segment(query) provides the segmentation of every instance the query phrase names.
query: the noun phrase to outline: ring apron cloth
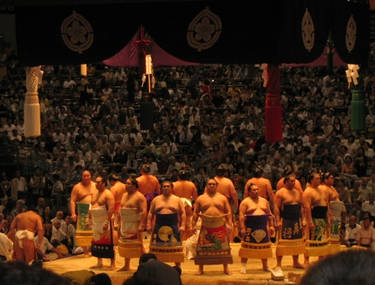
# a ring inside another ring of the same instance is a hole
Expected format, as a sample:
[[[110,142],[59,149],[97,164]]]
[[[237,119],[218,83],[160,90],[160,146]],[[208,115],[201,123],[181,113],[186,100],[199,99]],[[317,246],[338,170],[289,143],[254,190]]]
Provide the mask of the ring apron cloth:
[[[100,258],[114,258],[114,247],[112,233],[112,229],[110,220],[108,219],[108,215],[107,210],[105,206],[99,206],[101,207],[92,208],[91,210],[93,234],[92,246],[91,251],[93,256]]]
[[[92,238],[92,226],[89,219],[89,212],[91,205],[88,203],[76,203],[77,211],[77,226],[75,236],[76,245],[79,246],[91,246]]]
[[[272,257],[272,243],[270,242],[267,225],[269,215],[247,215],[245,218],[245,222],[246,232],[240,247],[239,254],[240,258],[251,258],[264,259]]]
[[[345,211],[345,206],[343,202],[341,201],[331,201],[330,203],[330,207],[333,217],[333,221],[330,228],[330,238],[329,236],[330,252],[331,254],[335,254],[341,250],[340,241],[341,216],[341,211]]]
[[[327,225],[327,214],[328,206],[316,206],[311,210],[312,220],[316,229],[309,231],[309,238],[306,242],[306,256],[324,256],[329,254],[330,248],[329,243],[329,239]]]
[[[301,204],[285,204],[280,214],[282,219],[282,226],[280,236],[276,246],[276,256],[292,255],[296,255],[301,254],[305,252],[305,248],[303,236],[303,231],[301,219]]]
[[[156,213],[156,218],[154,230],[152,234],[150,244],[150,248],[149,252],[155,254],[160,261],[165,262],[176,262],[180,263],[184,261],[184,257],[183,248],[178,230],[178,213],[164,214]]]
[[[118,248],[119,256],[127,258],[136,258],[141,256],[142,252],[142,242],[141,244],[138,228],[140,216],[137,208],[120,208],[121,224],[121,228],[119,241]]]
[[[201,215],[202,223],[201,229],[198,240],[197,249],[196,251],[197,253],[195,260],[195,264],[199,265],[222,264],[229,264],[233,263],[227,230],[225,224],[225,215],[221,216],[211,216]]]

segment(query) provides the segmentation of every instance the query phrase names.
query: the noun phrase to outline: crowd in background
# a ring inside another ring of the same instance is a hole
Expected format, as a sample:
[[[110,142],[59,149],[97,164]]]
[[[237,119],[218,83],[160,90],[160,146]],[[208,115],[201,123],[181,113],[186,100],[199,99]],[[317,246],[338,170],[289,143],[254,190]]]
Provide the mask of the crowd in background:
[[[375,171],[374,157],[375,143],[375,87],[373,73],[369,70],[360,70],[363,94],[366,107],[364,130],[353,132],[350,128],[350,113],[351,94],[345,75],[345,67],[335,67],[333,74],[327,74],[327,67],[281,67],[281,102],[283,110],[283,141],[276,143],[267,143],[264,136],[264,113],[266,90],[263,86],[262,69],[253,65],[209,65],[155,68],[155,87],[150,95],[142,84],[142,76],[136,68],[113,68],[100,63],[88,65],[88,77],[81,76],[79,66],[43,66],[43,81],[38,91],[41,111],[42,136],[35,138],[24,138],[23,133],[23,111],[25,90],[25,70],[17,61],[9,45],[2,43],[0,50],[0,119],[0,145],[1,167],[0,187],[2,231],[6,232],[12,217],[24,208],[38,206],[47,228],[46,236],[51,239],[53,226],[51,220],[60,209],[64,217],[69,215],[68,202],[73,185],[81,180],[82,169],[92,170],[93,176],[104,171],[118,173],[124,182],[130,172],[138,172],[143,163],[151,164],[151,173],[159,178],[177,179],[178,170],[185,169],[189,171],[191,180],[196,184],[199,194],[203,192],[205,183],[219,164],[226,168],[226,177],[232,179],[241,201],[245,182],[253,176],[254,166],[262,168],[265,177],[270,179],[274,190],[278,180],[282,177],[285,169],[293,169],[302,185],[306,185],[306,177],[313,167],[336,174],[335,186],[346,206],[348,212],[360,212],[364,203],[371,204],[366,208],[374,217]]]

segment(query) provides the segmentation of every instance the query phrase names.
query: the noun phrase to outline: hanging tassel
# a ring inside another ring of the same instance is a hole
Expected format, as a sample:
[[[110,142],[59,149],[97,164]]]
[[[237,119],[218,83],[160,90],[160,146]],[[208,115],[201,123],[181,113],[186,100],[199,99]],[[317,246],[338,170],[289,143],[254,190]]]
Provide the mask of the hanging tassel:
[[[31,93],[26,93],[25,97],[24,112],[24,135],[26,138],[31,137],[36,137],[41,135],[40,112],[40,106],[38,97],[38,93],[30,94]]]
[[[354,130],[360,130],[364,129],[365,121],[365,106],[362,93],[362,90],[353,88],[351,91],[352,95],[351,108],[351,129]]]
[[[348,64],[348,69],[345,71],[348,83],[348,88],[351,88],[352,97],[351,104],[351,130],[360,130],[364,129],[365,125],[365,106],[361,86],[359,80],[360,79],[358,71],[360,69],[359,65],[352,64]]]

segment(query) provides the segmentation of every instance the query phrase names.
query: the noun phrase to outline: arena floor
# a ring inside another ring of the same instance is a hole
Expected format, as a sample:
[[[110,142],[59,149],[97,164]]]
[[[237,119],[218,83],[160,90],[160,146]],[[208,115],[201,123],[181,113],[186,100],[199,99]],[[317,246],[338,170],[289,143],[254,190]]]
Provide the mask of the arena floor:
[[[207,284],[214,285],[239,285],[250,284],[254,285],[277,284],[296,284],[287,279],[303,275],[304,269],[294,269],[292,266],[292,259],[289,255],[283,258],[283,270],[285,277],[285,281],[273,281],[271,278],[271,273],[262,271],[261,260],[249,259],[247,265],[247,274],[240,274],[240,260],[238,253],[240,247],[240,243],[231,244],[233,258],[234,262],[229,267],[231,275],[224,275],[222,265],[208,265],[204,267],[205,275],[196,275],[198,267],[194,264],[194,260],[185,260],[182,264],[182,280],[184,285],[197,284],[203,285]],[[89,268],[96,265],[96,257],[85,257],[82,255],[78,255],[44,263],[44,267],[53,271],[59,274],[69,271],[88,269],[98,273],[105,272],[110,276],[113,285],[120,285],[129,277],[134,273],[138,266],[138,259],[131,259],[131,272],[115,271],[110,269],[110,260],[104,260],[104,266],[109,266],[99,270]],[[124,262],[123,258],[119,257],[116,260],[117,270],[123,266]],[[268,260],[270,269],[276,266],[276,259],[273,258]],[[300,262],[303,263],[303,256],[300,254]],[[312,262],[316,261],[316,258],[311,258]]]

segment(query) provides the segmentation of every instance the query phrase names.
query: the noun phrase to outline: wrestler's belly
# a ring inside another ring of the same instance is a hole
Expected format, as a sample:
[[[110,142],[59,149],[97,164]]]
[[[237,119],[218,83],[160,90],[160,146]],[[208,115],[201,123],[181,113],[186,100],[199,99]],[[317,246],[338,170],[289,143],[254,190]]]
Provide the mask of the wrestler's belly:
[[[209,216],[220,216],[225,214],[224,212],[220,210],[215,207],[211,207],[209,208],[201,214],[203,214]]]
[[[255,210],[251,210],[246,212],[246,215],[257,216],[261,215],[265,215],[267,213],[261,209],[257,209]]]
[[[91,196],[87,197],[83,199],[76,203],[90,204],[91,204]]]
[[[161,210],[157,212],[160,214],[172,214],[176,212],[169,209],[161,209]]]

